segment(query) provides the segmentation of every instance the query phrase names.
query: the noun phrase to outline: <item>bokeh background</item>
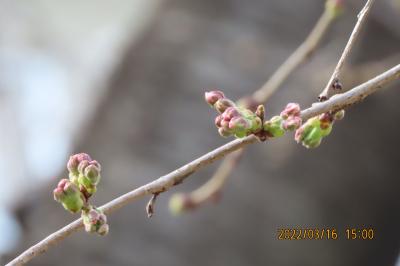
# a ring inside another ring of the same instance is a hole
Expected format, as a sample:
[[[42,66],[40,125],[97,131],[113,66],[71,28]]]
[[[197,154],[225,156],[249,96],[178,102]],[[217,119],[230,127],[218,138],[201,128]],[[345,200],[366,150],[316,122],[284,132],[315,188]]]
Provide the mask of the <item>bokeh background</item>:
[[[257,89],[305,38],[322,12],[325,3],[321,0],[218,0],[179,0],[61,1],[39,0],[35,1],[0,1],[0,255],[2,264],[54,231],[77,218],[63,210],[52,198],[52,189],[66,173],[65,164],[70,153],[85,151],[103,164],[103,179],[93,202],[99,205],[173,170],[187,162],[228,141],[219,137],[213,124],[214,112],[203,101],[204,90],[219,87],[230,97],[236,99]],[[56,247],[31,261],[30,265],[330,265],[396,265],[400,247],[399,154],[399,81],[348,110],[345,120],[335,124],[333,132],[318,149],[310,151],[295,143],[290,136],[247,148],[244,158],[227,183],[218,204],[210,204],[192,213],[176,217],[168,212],[168,199],[173,192],[193,190],[208,180],[219,163],[196,173],[181,185],[159,197],[154,218],[148,219],[144,210],[147,198],[136,202],[109,216],[110,234],[103,238],[81,232],[73,235]],[[400,1],[384,0],[375,2],[371,16],[355,47],[345,71],[343,82],[346,88],[359,84],[400,62]],[[356,15],[365,1],[346,1],[346,11],[331,29],[313,58],[296,71],[266,105],[268,117],[278,112],[291,100],[308,107],[316,98],[330,76],[355,22]],[[277,241],[277,228],[300,228],[337,228],[340,240],[300,241]],[[345,240],[344,229],[374,227],[375,237],[373,241]]]

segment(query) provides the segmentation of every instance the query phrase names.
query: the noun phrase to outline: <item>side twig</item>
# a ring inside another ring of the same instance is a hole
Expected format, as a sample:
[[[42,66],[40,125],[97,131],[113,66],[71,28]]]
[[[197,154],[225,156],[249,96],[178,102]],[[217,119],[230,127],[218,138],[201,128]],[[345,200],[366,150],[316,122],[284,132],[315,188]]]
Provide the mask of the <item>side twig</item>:
[[[204,155],[172,172],[115,199],[102,206],[100,209],[108,214],[134,201],[147,195],[161,193],[184,181],[191,174],[209,164],[247,145],[257,142],[257,139],[253,134],[244,138],[234,140]],[[337,95],[324,102],[315,104],[311,107],[302,111],[301,116],[304,121],[312,117],[326,112],[332,110],[339,110],[361,101],[369,95],[377,91],[389,83],[400,78],[400,64],[345,93]],[[51,247],[55,245],[83,227],[82,219],[79,219],[67,225],[61,229],[53,233],[38,243],[29,248],[6,265],[21,265],[28,262],[35,257],[45,252]]]
[[[341,85],[339,79],[343,66],[349,55],[351,50],[353,47],[357,38],[358,37],[362,27],[365,23],[371,8],[375,0],[368,0],[363,8],[358,15],[358,19],[356,24],[345,47],[337,64],[334,71],[327,84],[322,92],[318,97],[318,101],[324,101],[328,99],[333,95],[341,91]]]
[[[259,104],[265,103],[270,97],[282,84],[295,69],[299,67],[302,63],[308,59],[316,49],[332,24],[336,17],[329,8],[325,8],[323,13],[310,33],[305,40],[293,53],[274,73],[264,85],[259,89],[252,94],[252,99]]]

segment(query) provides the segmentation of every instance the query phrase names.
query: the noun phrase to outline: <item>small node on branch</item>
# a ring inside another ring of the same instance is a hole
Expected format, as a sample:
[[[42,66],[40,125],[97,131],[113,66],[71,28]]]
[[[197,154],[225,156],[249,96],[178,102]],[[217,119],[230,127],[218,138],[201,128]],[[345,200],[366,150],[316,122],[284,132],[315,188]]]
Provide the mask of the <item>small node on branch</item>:
[[[341,83],[338,78],[335,78],[332,83],[332,89],[336,91],[340,91],[344,88],[343,87]]]

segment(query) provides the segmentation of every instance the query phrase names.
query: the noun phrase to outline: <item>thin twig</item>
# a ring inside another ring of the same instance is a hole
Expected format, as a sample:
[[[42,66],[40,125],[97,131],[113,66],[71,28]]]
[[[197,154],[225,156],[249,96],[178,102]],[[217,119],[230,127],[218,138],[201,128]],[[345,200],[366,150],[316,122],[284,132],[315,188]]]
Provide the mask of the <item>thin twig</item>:
[[[172,172],[115,199],[99,208],[108,214],[146,195],[164,192],[174,186],[183,182],[183,180],[196,171],[229,154],[249,144],[257,142],[257,139],[253,134],[244,138],[234,140],[204,155]],[[377,91],[392,81],[400,78],[400,64],[345,93],[337,95],[324,102],[315,104],[311,107],[302,111],[301,114],[302,119],[306,120],[312,117],[326,112],[332,110],[339,110],[361,101],[369,95]],[[78,219],[50,235],[25,251],[6,265],[21,265],[29,261],[35,257],[45,252],[51,247],[55,245],[83,227],[82,219]]]
[[[354,45],[357,38],[358,37],[362,27],[365,23],[371,8],[371,7],[375,0],[368,0],[363,8],[358,15],[358,19],[356,24],[345,47],[339,60],[332,75],[327,84],[322,92],[318,97],[319,101],[324,101],[341,90],[336,89],[335,83],[338,83],[342,68],[350,53],[350,52]]]
[[[250,96],[250,107],[253,109],[260,104],[264,104],[283,83],[299,66],[310,58],[319,45],[321,41],[336,18],[329,9],[325,7],[324,11],[313,28],[310,33],[300,46],[291,54],[273,74],[264,85]],[[223,187],[228,177],[239,162],[245,149],[241,149],[234,154],[227,156],[210,179],[203,185],[197,189],[187,194],[192,206],[197,207],[208,201],[217,194],[219,190]],[[237,102],[246,102],[246,97],[244,97]]]
[[[331,25],[335,18],[327,8],[325,8],[323,13],[310,33],[304,42],[295,50],[291,56],[287,58],[285,62],[280,66],[263,86],[259,90],[255,91],[252,95],[253,100],[261,104],[265,103],[270,97],[282,84],[295,69],[300,65],[307,59],[308,59],[318,46]]]
[[[191,205],[195,206],[199,206],[203,203],[212,199],[218,196],[218,192],[219,194],[221,188],[224,184],[227,178],[238,163],[243,155],[244,149],[240,149],[240,150],[228,155],[223,161],[211,179],[203,185],[189,194],[190,198]]]

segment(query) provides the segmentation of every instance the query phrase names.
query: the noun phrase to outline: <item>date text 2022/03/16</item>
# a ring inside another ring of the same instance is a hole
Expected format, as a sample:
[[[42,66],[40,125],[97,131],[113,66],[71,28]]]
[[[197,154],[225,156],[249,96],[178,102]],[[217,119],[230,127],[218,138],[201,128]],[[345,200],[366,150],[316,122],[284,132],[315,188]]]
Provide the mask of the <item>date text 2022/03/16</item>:
[[[277,233],[277,239],[280,240],[336,240],[340,239],[353,240],[373,240],[375,236],[375,232],[374,228],[347,228],[340,230],[333,228],[278,228]]]

